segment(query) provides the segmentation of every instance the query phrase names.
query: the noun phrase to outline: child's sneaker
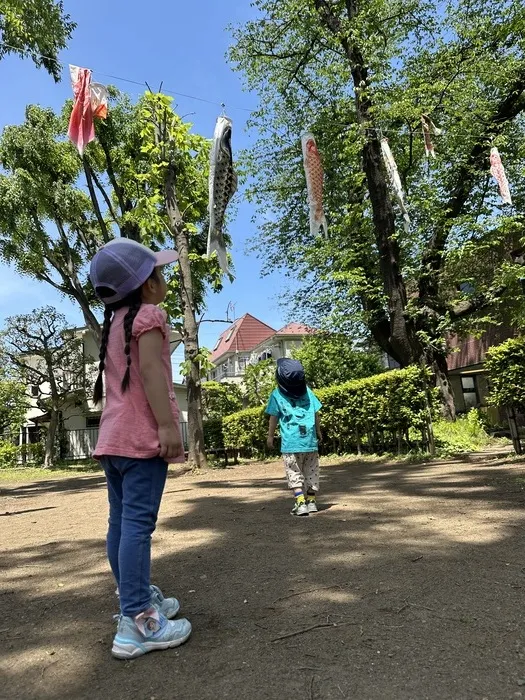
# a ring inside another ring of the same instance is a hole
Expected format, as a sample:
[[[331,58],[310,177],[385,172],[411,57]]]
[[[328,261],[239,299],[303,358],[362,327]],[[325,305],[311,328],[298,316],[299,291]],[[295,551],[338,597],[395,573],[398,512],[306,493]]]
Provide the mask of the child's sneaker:
[[[292,515],[301,516],[306,516],[309,514],[308,507],[305,501],[304,496],[296,499],[294,506],[291,512]]]
[[[180,602],[175,598],[165,598],[160,588],[154,585],[150,585],[151,595],[151,605],[158,608],[161,614],[165,616],[168,619],[174,619],[180,610]]]
[[[134,618],[120,616],[116,635],[113,642],[112,654],[115,658],[128,660],[133,659],[155,650],[164,650],[178,646],[184,643],[191,636],[192,627],[188,620],[182,619],[175,621],[170,621],[156,609],[153,607]]]
[[[151,605],[158,608],[161,613],[167,618],[172,619],[177,615],[180,610],[180,602],[175,598],[165,598],[160,588],[150,584],[150,589],[151,595],[150,599]],[[117,587],[116,594],[119,598],[119,591]]]
[[[308,513],[317,513],[318,509],[315,496],[308,496],[307,499],[307,505]]]

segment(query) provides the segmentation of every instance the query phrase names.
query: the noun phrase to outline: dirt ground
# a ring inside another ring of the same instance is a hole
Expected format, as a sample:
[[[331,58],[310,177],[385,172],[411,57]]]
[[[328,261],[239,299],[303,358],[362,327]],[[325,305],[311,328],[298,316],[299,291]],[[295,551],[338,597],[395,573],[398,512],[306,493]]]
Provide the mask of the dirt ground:
[[[166,593],[178,595],[195,628],[193,638],[181,649],[154,653],[133,662],[116,661],[109,655],[117,603],[105,558],[106,496],[102,475],[12,485],[0,491],[1,561],[0,697],[12,700],[179,700],[276,700],[299,697],[309,700],[438,700],[501,699],[525,697],[524,556],[524,468],[489,456],[470,462],[437,462],[420,465],[332,463],[322,470],[323,510],[316,517],[292,518],[280,464],[253,465],[169,478],[154,543],[154,580]]]

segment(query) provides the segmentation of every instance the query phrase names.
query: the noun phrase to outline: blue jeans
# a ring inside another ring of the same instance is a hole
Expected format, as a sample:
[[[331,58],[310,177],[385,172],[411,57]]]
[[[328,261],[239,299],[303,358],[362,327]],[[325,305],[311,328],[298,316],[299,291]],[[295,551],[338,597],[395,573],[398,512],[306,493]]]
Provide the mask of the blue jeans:
[[[101,461],[106,474],[110,510],[107,540],[107,553],[110,565],[119,589],[121,613],[132,618],[150,607],[150,596],[151,535],[155,529],[161,500],[167,475],[167,464],[162,458],[136,459],[113,456],[106,456]]]

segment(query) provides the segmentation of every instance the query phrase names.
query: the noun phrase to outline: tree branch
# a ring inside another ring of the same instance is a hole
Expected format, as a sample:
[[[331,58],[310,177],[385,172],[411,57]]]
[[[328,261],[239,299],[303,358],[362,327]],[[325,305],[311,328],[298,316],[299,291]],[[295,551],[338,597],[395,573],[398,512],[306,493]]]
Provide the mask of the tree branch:
[[[102,235],[104,241],[109,243],[110,237],[108,231],[108,229],[101,212],[99,203],[95,191],[93,183],[92,170],[85,153],[82,158],[83,166],[89,193],[95,213]]]
[[[445,207],[445,219],[434,234],[427,247],[427,251],[422,260],[419,287],[419,295],[421,300],[427,301],[437,296],[438,290],[438,282],[436,276],[442,265],[443,255],[451,228],[455,220],[461,213],[466,203],[469,199],[476,180],[476,171],[482,168],[491,146],[491,140],[503,129],[504,125],[513,119],[525,110],[525,75],[521,75],[514,83],[506,96],[499,103],[492,118],[480,134],[469,155],[465,164],[457,170],[456,184],[451,193],[448,203]]]

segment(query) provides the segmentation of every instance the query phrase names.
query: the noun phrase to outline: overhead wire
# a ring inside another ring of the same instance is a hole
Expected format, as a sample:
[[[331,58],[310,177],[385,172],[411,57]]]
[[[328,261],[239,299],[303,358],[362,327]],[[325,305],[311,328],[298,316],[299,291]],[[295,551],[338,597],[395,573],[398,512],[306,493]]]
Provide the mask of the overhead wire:
[[[205,103],[219,107],[225,107],[226,101],[214,101],[202,97],[179,92],[169,89],[163,88],[162,92],[175,96]],[[22,51],[18,48],[5,42],[0,42],[1,46],[14,51],[23,53],[27,55],[54,62],[60,67],[63,72],[65,66],[56,58],[35,52],[26,50]],[[103,77],[118,81],[143,87],[148,87],[145,81],[139,81],[102,72],[95,68],[89,68],[98,76]],[[254,110],[248,108],[235,106],[228,104],[228,109],[250,113]]]

